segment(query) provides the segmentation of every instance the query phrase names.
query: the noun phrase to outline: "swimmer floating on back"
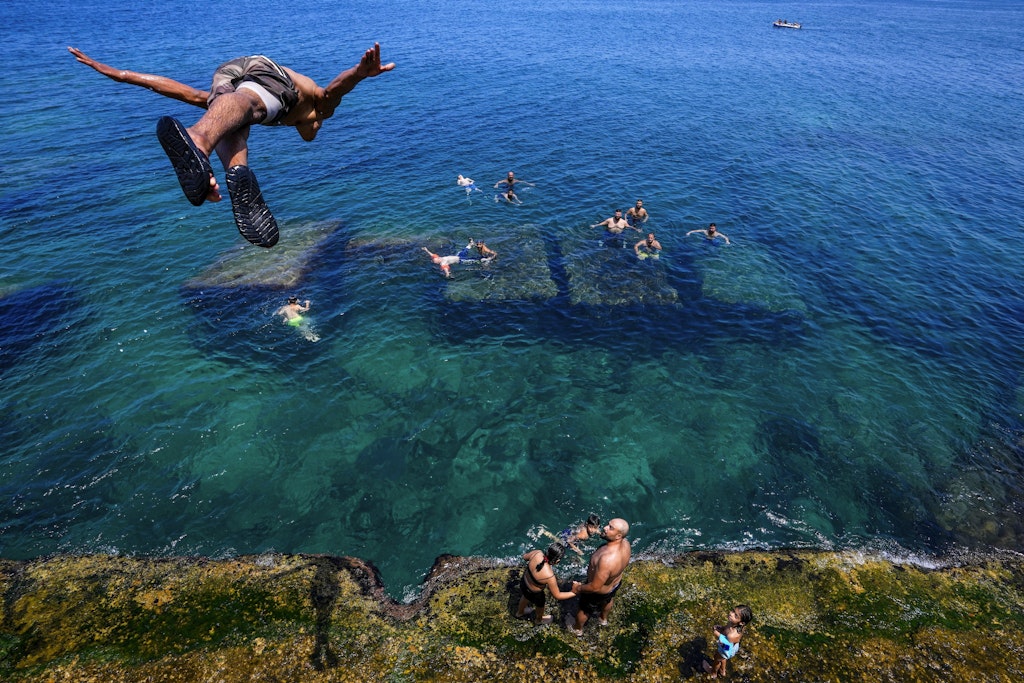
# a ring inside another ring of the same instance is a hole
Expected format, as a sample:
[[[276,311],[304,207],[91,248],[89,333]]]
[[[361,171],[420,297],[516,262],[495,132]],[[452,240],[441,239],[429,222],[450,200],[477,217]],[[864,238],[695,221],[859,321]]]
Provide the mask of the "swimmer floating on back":
[[[461,259],[459,255],[442,256],[432,253],[425,246],[423,249],[431,259],[434,264],[438,265],[445,278],[452,278],[451,269],[451,265],[457,264],[461,262]]]
[[[468,196],[472,191],[483,192],[480,188],[476,187],[475,182],[470,178],[465,177],[460,174],[457,177],[457,183],[460,187],[464,187]]]
[[[432,253],[425,247],[422,248],[430,257],[433,263],[438,265],[443,275],[447,278],[452,278],[451,265],[462,263],[464,261],[478,261],[488,263],[497,256],[497,252],[491,249],[482,241],[477,241],[471,238],[468,244],[455,255],[446,256],[442,256]],[[471,249],[476,249],[478,254],[477,258],[471,258]]]
[[[724,238],[726,244],[731,244],[729,238],[725,235],[717,231],[716,223],[710,223],[708,228],[706,230],[702,229],[693,230],[686,233],[687,236],[697,233],[704,234],[709,241],[713,241],[718,237]]]

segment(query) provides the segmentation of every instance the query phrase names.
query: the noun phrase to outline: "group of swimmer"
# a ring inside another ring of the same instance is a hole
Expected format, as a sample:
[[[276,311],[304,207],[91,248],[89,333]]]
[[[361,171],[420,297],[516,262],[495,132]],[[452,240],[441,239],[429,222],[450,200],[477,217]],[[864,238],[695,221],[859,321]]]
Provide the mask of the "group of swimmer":
[[[515,192],[515,186],[518,182],[531,187],[536,187],[536,184],[516,178],[513,171],[509,171],[506,178],[500,180],[493,185],[496,190],[504,184],[505,188],[504,193],[495,195],[494,198],[495,202],[500,202],[503,200],[511,204],[523,204]],[[484,192],[476,186],[474,180],[458,174],[456,182],[459,186],[465,188],[467,196],[471,196],[472,192]]]
[[[631,559],[631,545],[627,538],[630,526],[624,519],[614,518],[601,528],[599,515],[591,514],[581,525],[563,530],[557,537],[551,534],[556,540],[544,551],[533,549],[522,555],[525,564],[519,583],[521,595],[515,614],[515,618],[524,619],[531,618],[536,626],[543,626],[553,623],[554,616],[545,614],[545,596],[547,590],[558,602],[579,598],[576,613],[566,625],[575,636],[582,636],[584,626],[595,612],[600,626],[607,626],[615,595],[621,586],[623,574]],[[738,605],[729,612],[726,624],[712,627],[715,637],[715,660],[702,659],[702,669],[712,678],[726,675],[726,663],[738,653],[745,627],[752,621],[752,612],[747,605]],[[601,538],[605,543],[593,552],[588,563],[586,582],[572,581],[568,590],[563,590],[552,568],[563,558],[566,548],[583,555],[576,544],[595,536]]]
[[[438,265],[444,277],[451,278],[451,266],[466,261],[478,261],[484,263],[489,263],[497,256],[497,252],[489,248],[484,241],[478,241],[471,238],[468,244],[455,255],[441,256],[430,251],[424,246],[423,250],[431,259],[434,264]],[[472,250],[476,249],[476,257],[473,259]]]
[[[637,199],[634,206],[630,207],[625,213],[620,209],[615,209],[613,216],[590,226],[592,228],[604,227],[605,231],[605,242],[611,246],[625,246],[621,239],[622,234],[627,228],[643,234],[641,228],[650,218],[642,199]],[[471,240],[469,244],[456,255],[442,256],[423,248],[434,264],[438,265],[444,278],[452,278],[451,266],[467,260],[489,262],[496,254],[485,246],[483,242]],[[644,238],[633,244],[633,250],[639,261],[649,258],[658,259],[663,248],[653,232],[648,232]],[[511,203],[521,203],[514,191],[514,186],[519,182],[535,187],[536,185],[516,178],[513,171],[509,171],[507,177],[495,183],[495,188],[505,184],[506,190],[504,197]],[[702,234],[709,242],[721,238],[728,244],[732,243],[725,234],[718,232],[716,223],[710,223],[708,228],[692,230],[686,233],[686,237],[696,234]],[[475,191],[482,192],[473,179],[459,174],[456,180],[458,186],[465,188],[467,195]],[[475,246],[481,251],[477,258],[471,258],[469,250]]]
[[[426,247],[422,248],[434,264],[438,266],[442,275],[449,279],[453,277],[451,267],[466,262],[476,262],[489,265],[499,254],[483,241],[471,238],[466,246],[454,255],[442,256],[432,252]],[[636,206],[629,208],[630,222],[623,218],[621,210],[614,210],[616,215],[590,227],[606,227],[607,234],[618,235],[627,228],[642,232],[634,225],[645,223],[649,217],[641,200],[637,200]],[[275,315],[282,315],[284,323],[298,328],[305,322],[302,314],[309,310],[310,302],[307,298],[304,304],[299,304],[297,297],[291,296],[286,304],[277,310]],[[634,244],[633,249],[638,259],[657,258],[663,247],[651,231],[647,236]],[[731,243],[726,235],[718,232],[715,223],[711,223],[707,229],[691,230],[684,235],[703,234],[707,240],[724,239],[727,245]],[[478,190],[471,180],[460,175],[458,179],[469,181],[464,186],[470,191]],[[513,174],[509,172],[510,181]]]
[[[76,60],[114,81],[142,87],[162,95],[206,110],[194,125],[187,128],[169,115],[159,119],[156,134],[168,157],[186,198],[195,206],[223,198],[208,157],[216,150],[224,166],[236,226],[244,238],[260,247],[272,247],[280,239],[276,221],[265,202],[254,172],[249,168],[248,139],[252,124],[294,127],[305,141],[313,141],[325,121],[333,116],[342,99],[362,81],[394,70],[395,64],[381,62],[379,43],[365,51],[356,65],[340,73],[323,88],[312,80],[259,54],[227,61],[215,71],[209,91],[200,90],[164,76],[119,69],[95,60],[74,47],[67,48]],[[617,236],[627,227],[637,231],[650,219],[641,199],[623,217],[621,211],[593,227],[604,226],[609,236]],[[495,196],[495,201],[522,204],[515,190],[517,184],[536,186],[509,173],[493,185],[496,190],[504,186],[504,193]],[[632,247],[638,258],[656,257],[662,248],[652,231]],[[425,249],[445,277],[451,277],[451,265],[468,259],[467,249],[454,256],[440,256]],[[456,183],[470,194],[482,191],[471,178],[459,175]],[[688,231],[687,236],[701,231],[710,241],[720,237],[730,242],[712,223],[707,230]],[[470,243],[479,250],[480,260],[494,259],[495,254],[482,242]]]
[[[645,224],[649,219],[649,214],[644,207],[642,199],[638,199],[633,207],[628,208],[625,217],[621,209],[615,209],[613,216],[591,226],[593,228],[604,227],[606,240],[609,244],[615,245],[619,243],[621,235],[625,229],[631,229],[639,233],[643,233],[639,226]],[[640,259],[650,256],[656,257],[662,248],[653,232],[649,232],[646,238],[637,242],[632,248]],[[715,223],[711,223],[707,229],[691,230],[684,235],[688,236],[699,233],[704,235],[707,239],[712,241],[720,237],[724,239],[726,244],[731,244],[729,238],[718,231]]]
[[[344,97],[362,81],[394,70],[395,63],[382,63],[379,43],[365,51],[356,65],[340,73],[323,88],[312,79],[259,54],[227,61],[216,69],[209,91],[199,90],[168,77],[119,69],[95,60],[74,47],[67,48],[76,60],[114,81],[142,87],[162,95],[206,110],[193,126],[187,127],[168,115],[159,120],[156,133],[187,199],[194,205],[221,201],[222,195],[208,157],[216,150],[224,166],[236,226],[245,239],[261,247],[273,247],[280,237],[277,224],[265,201],[254,173],[249,167],[248,140],[252,124],[294,127],[304,141],[313,141],[325,121],[333,116]],[[636,230],[650,218],[640,199],[624,219],[621,211],[593,227],[604,226],[609,235],[618,235],[627,227]],[[515,190],[517,184],[536,186],[509,173],[494,184],[495,190],[504,186],[504,193],[495,196],[495,201],[522,204]],[[633,247],[638,258],[656,257],[662,248],[652,231]],[[468,259],[467,255],[440,256],[425,249],[445,277],[451,277],[451,265]],[[471,178],[459,175],[456,183],[470,194],[482,191]],[[474,243],[482,261],[496,256],[481,242]],[[710,241],[723,236],[711,224],[708,229],[686,233],[703,232]]]

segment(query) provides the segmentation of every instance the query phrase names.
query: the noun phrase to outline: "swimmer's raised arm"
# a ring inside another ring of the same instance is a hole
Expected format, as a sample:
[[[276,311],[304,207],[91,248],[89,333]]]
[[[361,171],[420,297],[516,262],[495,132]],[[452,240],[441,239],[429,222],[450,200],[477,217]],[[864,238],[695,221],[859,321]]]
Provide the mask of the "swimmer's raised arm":
[[[689,236],[696,233],[701,233],[706,235],[706,230],[702,229],[696,229],[690,231],[685,234],[685,236]]]
[[[128,70],[118,69],[93,59],[76,48],[69,46],[68,50],[78,61],[95,70],[99,73],[115,81],[142,87],[169,98],[177,100],[206,109],[209,92],[197,89],[167,77],[136,72]]]

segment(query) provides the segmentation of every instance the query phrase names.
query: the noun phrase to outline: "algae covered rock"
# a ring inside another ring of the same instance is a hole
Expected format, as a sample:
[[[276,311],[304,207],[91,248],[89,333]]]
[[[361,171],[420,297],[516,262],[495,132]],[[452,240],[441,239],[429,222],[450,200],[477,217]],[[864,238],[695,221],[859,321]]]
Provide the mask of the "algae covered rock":
[[[374,567],[357,559],[312,555],[266,555],[217,561],[194,558],[57,557],[25,562],[0,561],[0,588],[4,594],[0,643],[0,679],[14,681],[249,681],[253,680],[378,681],[673,681],[698,678],[702,660],[712,653],[712,629],[737,602],[751,605],[755,617],[729,667],[729,679],[745,681],[877,681],[1020,680],[1024,665],[1024,563],[1018,558],[987,558],[936,569],[856,553],[752,552],[696,553],[670,557],[640,557],[627,570],[607,627],[589,622],[581,639],[562,626],[575,613],[574,601],[551,605],[557,623],[545,628],[514,619],[520,569],[500,561],[440,556],[414,603],[398,604],[387,598]],[[559,577],[564,581],[577,578],[567,566]]]
[[[460,302],[542,301],[555,297],[558,293],[549,268],[548,259],[540,227],[532,224],[518,227],[514,236],[498,235],[486,240],[487,245],[499,254],[492,262],[467,261],[456,267],[454,278],[447,283],[445,296],[449,301]]]
[[[639,260],[631,247],[638,237],[636,232],[623,232],[620,240],[605,240],[598,229],[588,228],[589,232],[568,234],[563,238],[561,246],[564,257],[564,267],[568,278],[570,302],[574,305],[607,306],[656,305],[675,305],[679,300],[679,293],[668,281],[669,258],[665,255],[660,258]]]
[[[231,249],[223,254],[211,265],[194,278],[185,283],[185,289],[197,290],[209,288],[260,287],[283,289],[294,287],[305,277],[311,268],[311,262],[324,242],[340,228],[340,223],[334,222],[289,226],[287,238],[279,243],[272,251],[248,245]]]

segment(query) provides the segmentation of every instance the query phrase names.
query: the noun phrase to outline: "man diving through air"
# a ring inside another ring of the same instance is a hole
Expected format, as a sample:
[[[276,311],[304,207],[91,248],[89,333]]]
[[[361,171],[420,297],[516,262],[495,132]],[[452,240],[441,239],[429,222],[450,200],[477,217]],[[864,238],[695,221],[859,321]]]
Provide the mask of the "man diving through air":
[[[260,55],[239,58],[221,65],[214,74],[211,91],[202,91],[166,77],[118,69],[94,60],[75,48],[67,48],[77,60],[113,80],[147,88],[161,95],[206,109],[199,121],[187,128],[170,116],[161,117],[157,125],[157,136],[170,160],[187,199],[197,207],[205,201],[221,201],[220,189],[209,161],[210,153],[216,151],[226,171],[226,179],[236,225],[245,240],[262,247],[273,247],[279,239],[277,223],[263,199],[254,174],[248,165],[248,137],[251,124],[295,127],[304,141],[313,141],[324,121],[333,115],[342,98],[362,80],[392,70],[395,63],[381,64],[379,43],[364,53],[358,64],[335,77],[326,87],[320,87],[311,79]]]

